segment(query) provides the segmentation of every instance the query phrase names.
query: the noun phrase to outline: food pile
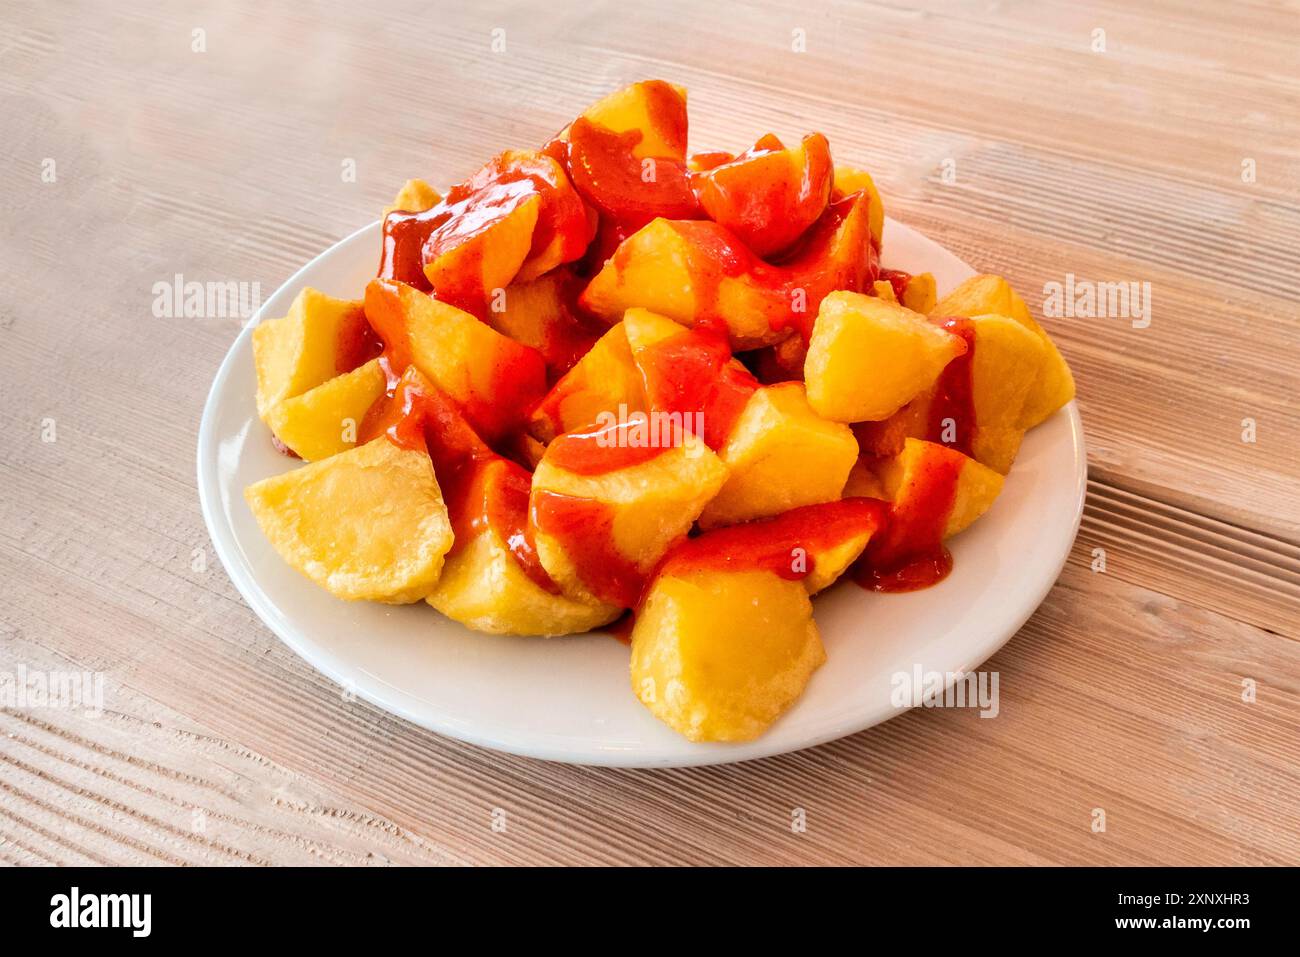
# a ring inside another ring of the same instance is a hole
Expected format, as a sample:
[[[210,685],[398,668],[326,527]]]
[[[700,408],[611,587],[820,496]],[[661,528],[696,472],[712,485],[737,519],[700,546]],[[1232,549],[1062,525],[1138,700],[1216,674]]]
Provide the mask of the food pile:
[[[1072,399],[1069,367],[1017,294],[998,276],[974,276],[936,303],[935,279],[880,267],[884,208],[869,174],[833,163],[826,138],[814,133],[789,146],[769,133],[741,153],[688,153],[685,90],[646,80],[602,98],[539,149],[506,150],[443,195],[422,180],[408,181],[384,216],[378,273],[354,302],[305,289],[288,312],[253,329],[258,411],[282,451],[310,463],[249,486],[245,496],[270,543],[290,565],[340,599],[400,603],[422,601],[472,630],[558,636],[619,623],[630,636],[632,690],[656,716],[692,740],[752,740],[795,701],[825,657],[809,598],[844,575],[879,593],[915,589],[941,581],[952,563],[944,542],[982,516],[997,496],[1025,433]]]

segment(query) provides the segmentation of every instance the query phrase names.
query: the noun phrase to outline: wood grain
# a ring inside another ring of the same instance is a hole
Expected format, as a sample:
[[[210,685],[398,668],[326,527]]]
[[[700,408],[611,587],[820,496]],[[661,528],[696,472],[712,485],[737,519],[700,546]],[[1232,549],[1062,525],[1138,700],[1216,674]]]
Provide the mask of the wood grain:
[[[1300,426],[1296,413],[1300,343],[1300,80],[1294,68],[1300,21],[1292,4],[826,3],[523,4],[66,4],[17,1],[1,11],[0,202],[9,213],[0,266],[0,669],[103,671],[105,713],[33,708],[0,711],[0,861],[10,864],[927,863],[1300,863]],[[999,718],[922,709],[823,748],[735,767],[654,772],[569,768],[503,756],[437,737],[345,696],[273,638],[238,597],[210,552],[194,492],[194,441],[203,397],[239,322],[154,318],[152,284],[172,278],[260,282],[264,297],[316,252],[371,220],[407,176],[451,183],[501,147],[537,144],[603,91],[648,75],[690,86],[694,146],[738,147],[764,132],[825,131],[839,159],[873,170],[890,213],[941,241],[979,268],[1005,273],[1039,312],[1048,282],[1079,279],[1151,283],[1152,319],[1045,319],[1076,373],[1091,460],[1088,506],[1070,564],[1036,616],[987,666],[1002,675]],[[807,832],[790,829],[795,808],[807,812]],[[495,28],[505,30],[506,52],[490,51]],[[1243,419],[1255,420],[1256,442],[1242,442]],[[192,51],[192,30],[205,30],[206,52]]]

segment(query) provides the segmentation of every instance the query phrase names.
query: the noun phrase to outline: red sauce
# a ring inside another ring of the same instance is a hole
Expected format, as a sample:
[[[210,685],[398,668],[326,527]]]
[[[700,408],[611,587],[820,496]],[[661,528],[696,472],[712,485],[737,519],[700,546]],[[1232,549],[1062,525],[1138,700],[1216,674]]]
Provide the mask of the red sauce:
[[[965,353],[950,361],[938,378],[929,407],[926,440],[941,443],[970,457],[977,426],[973,394],[973,364],[976,342],[974,322],[966,318],[943,318],[932,320],[944,329],[962,338],[966,345]],[[951,420],[953,441],[944,442],[945,420]]]
[[[820,133],[805,138],[798,151],[787,151],[778,138],[769,134],[760,139],[753,148],[722,164],[691,174],[691,183],[702,208],[714,220],[732,231],[760,257],[771,258],[793,245],[803,232],[814,223],[827,207],[832,185],[832,163],[828,142]]]
[[[631,645],[633,627],[635,626],[635,613],[630,609],[605,628],[616,640],[626,644]]]
[[[675,87],[662,81],[646,81],[636,85],[647,115],[648,126],[665,142],[668,155],[644,157],[635,154],[645,136],[639,128],[618,132],[582,116],[567,127],[567,139],[554,138],[543,151],[560,161],[582,198],[601,213],[601,225],[595,248],[589,255],[590,265],[598,268],[622,239],[656,217],[693,218],[700,214],[684,161],[687,133],[686,103]]]
[[[675,219],[693,218],[700,213],[685,164],[674,157],[638,158],[633,151],[643,138],[641,130],[633,129],[619,133],[580,117],[571,124],[566,150],[567,168],[575,187],[585,200],[630,233],[658,216]]]
[[[641,350],[637,356],[637,363],[642,372],[648,404],[654,412],[678,415],[684,428],[694,433],[697,421],[702,421],[704,433],[700,436],[710,448],[717,450],[726,442],[737,418],[759,384],[745,368],[734,362],[725,329],[717,329],[701,324],[683,333],[670,336]]]
[[[861,563],[855,567],[855,582],[869,590],[885,593],[900,593],[926,589],[945,579],[952,569],[952,558],[948,548],[941,546],[935,551],[921,554],[908,560],[902,564],[883,570],[866,563]]]
[[[880,273],[880,278],[888,281],[891,285],[896,299],[901,305],[903,301],[906,290],[912,278],[911,274],[900,270],[882,269]]]
[[[662,574],[680,573],[703,569],[729,571],[768,570],[788,580],[800,580],[814,570],[814,557],[864,533],[874,533],[884,520],[886,503],[866,498],[848,498],[842,500],[792,509],[776,517],[718,529],[680,543],[671,550],[659,567]]]
[[[487,528],[494,530],[505,544],[515,562],[535,584],[554,595],[561,592],[542,566],[535,546],[533,529],[528,520],[531,476],[522,466],[503,458],[495,457],[488,460],[468,460],[462,471],[445,469],[439,473],[456,537],[453,553],[464,543]],[[443,474],[449,475],[444,483]]]
[[[725,151],[702,151],[691,155],[688,159],[688,168],[693,172],[704,172],[733,161],[736,157],[733,153]]]
[[[392,279],[406,283],[424,292],[429,292],[432,288],[424,272],[423,250],[430,233],[449,218],[450,214],[439,205],[425,212],[392,211],[384,218],[381,258],[377,274],[379,278]]]
[[[422,257],[433,286],[435,297],[481,318],[486,315],[488,294],[483,271],[484,246],[493,239],[489,232],[496,227],[519,229],[519,223],[507,223],[528,202],[537,202],[537,189],[531,179],[512,179],[486,184],[470,192],[466,184],[453,188],[441,205],[451,217],[432,230],[423,244]]]
[[[547,447],[546,460],[557,467],[576,474],[589,476],[599,475],[651,461],[668,451],[671,446],[643,443],[635,422],[621,422],[583,432],[569,432],[556,437]]]
[[[882,533],[874,537],[854,569],[855,580],[866,589],[883,592],[910,591],[928,587],[941,581],[951,570],[952,558],[943,544],[944,534],[954,501],[958,482],[965,459],[956,453],[929,455],[890,507],[888,521]]]
[[[412,364],[407,317],[403,302],[404,293],[402,287],[390,282],[372,282],[367,285],[365,293],[365,312],[368,323],[384,344],[384,356],[390,373],[399,376]]]
[[[807,344],[810,340],[813,327],[822,298],[836,290],[862,291],[869,288],[879,273],[878,252],[871,240],[869,215],[870,199],[860,191],[829,205],[820,219],[805,234],[799,245],[781,264],[786,272],[781,291],[788,311],[795,290],[803,290],[806,298],[805,307],[802,312],[787,311],[783,321],[773,323],[773,329],[793,328]]]
[[[353,371],[381,354],[383,350],[383,343],[368,322],[363,309],[358,308],[354,313],[350,313],[339,326],[336,341],[336,372],[341,375]]]
[[[624,607],[633,607],[639,599],[646,577],[633,561],[619,551],[613,541],[614,507],[605,502],[535,489],[531,499],[531,520],[537,531],[550,535],[558,540],[573,563],[578,577],[595,596],[604,601]]]

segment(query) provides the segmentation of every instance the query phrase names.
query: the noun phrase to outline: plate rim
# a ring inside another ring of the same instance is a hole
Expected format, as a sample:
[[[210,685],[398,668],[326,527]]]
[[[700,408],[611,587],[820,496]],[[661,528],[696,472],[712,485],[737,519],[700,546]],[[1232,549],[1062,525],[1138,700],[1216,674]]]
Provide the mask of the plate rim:
[[[688,748],[671,754],[651,754],[614,748],[575,755],[571,749],[535,739],[527,744],[451,721],[439,721],[406,705],[399,695],[387,695],[342,673],[362,666],[345,664],[331,651],[288,624],[241,556],[242,552],[232,526],[219,518],[220,482],[215,460],[215,425],[219,397],[253,328],[263,319],[268,303],[338,248],[377,228],[381,221],[374,221],[339,239],[296,270],[267,298],[230,344],[216,372],[203,405],[197,436],[196,475],[200,506],[211,543],[237,592],[266,627],[304,661],[337,685],[354,690],[356,696],[423,729],[482,748],[545,761],[586,766],[657,768],[701,766],[751,761],[815,747],[864,730],[911,710],[910,706],[839,722],[794,744],[776,743],[764,748],[765,736],[739,745],[733,750],[686,742]],[[972,648],[973,670],[988,660],[1020,631],[1056,584],[1077,538],[1086,494],[1087,452],[1077,401],[1073,399],[1053,416],[1067,415],[1074,463],[1075,496],[1069,534],[1062,539],[1037,588],[1023,597],[1021,610],[1006,621],[1015,623],[999,636],[1000,629],[991,630],[986,640]],[[921,231],[886,216],[886,226],[904,229],[946,253],[972,273],[976,271],[956,254]]]

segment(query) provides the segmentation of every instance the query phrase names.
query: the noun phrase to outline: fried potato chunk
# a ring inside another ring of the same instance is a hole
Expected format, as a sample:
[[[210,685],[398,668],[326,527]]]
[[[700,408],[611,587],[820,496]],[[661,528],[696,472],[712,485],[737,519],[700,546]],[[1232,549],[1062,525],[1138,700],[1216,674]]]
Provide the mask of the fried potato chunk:
[[[499,333],[470,314],[399,282],[375,278],[366,287],[364,308],[371,325],[384,340],[399,372],[411,363],[458,406],[472,427],[488,441],[494,441],[520,427],[524,413],[545,391],[545,363],[538,352]]]
[[[870,231],[877,247],[881,247],[885,214],[879,192],[872,178],[867,172],[847,166],[836,166],[834,170],[833,189],[833,199],[861,191],[870,198]]]
[[[265,422],[271,409],[282,400],[300,395],[334,377],[341,371],[338,367],[340,342],[348,337],[350,330],[366,322],[361,302],[336,299],[312,288],[306,288],[296,297],[287,316],[263,320],[252,331],[252,342],[257,378],[257,406],[259,415]]]
[[[821,416],[835,421],[848,422],[886,419],[934,382],[947,364],[967,350],[963,339],[926,320],[924,316],[884,299],[843,291],[829,294],[821,303],[804,366],[809,405]]]
[[[339,598],[399,603],[416,601],[428,594],[436,583],[453,540],[451,525],[430,460],[424,452],[404,449],[382,437],[367,444],[253,484],[245,490],[245,498],[269,542],[289,565]]]
[[[929,315],[938,317],[961,316],[968,317],[991,314],[1010,317],[1031,331],[1042,340],[1045,350],[1036,380],[1024,404],[1018,424],[1024,429],[1031,429],[1074,398],[1075,386],[1071,371],[1051,338],[1033,317],[1023,300],[1002,277],[984,274],[967,279],[934,306]]]
[[[369,409],[384,393],[387,381],[377,358],[348,373],[333,378],[298,396],[281,401],[272,407],[267,417],[267,423],[277,438],[303,460],[316,461],[355,447],[358,427]]]
[[[441,194],[423,179],[409,179],[399,191],[392,203],[384,209],[384,216],[393,211],[412,212],[423,212],[437,205],[442,199]]]
[[[826,659],[806,589],[767,570],[737,571],[699,569],[657,577],[637,616],[632,634],[631,681],[634,693],[655,716],[692,741],[747,741],[758,737],[801,695],[811,676]]]
[[[664,448],[628,447],[624,434],[629,428],[617,425],[583,434],[566,434],[551,443],[533,475],[531,513],[536,529],[536,550],[547,573],[568,594],[627,607],[635,604],[644,580],[673,543],[685,536],[704,507],[722,486],[728,471],[715,454],[695,434],[683,433],[680,445]],[[596,444],[605,437],[609,444]]]
[[[519,550],[528,547],[523,534],[523,515],[527,506],[529,475],[515,463],[498,458],[483,465],[456,506],[465,512],[457,521],[457,543],[447,558],[440,579],[426,601],[448,617],[475,630],[489,633],[550,636],[586,631],[612,621],[623,609],[608,604],[567,597],[542,573],[527,571],[534,555],[521,562]],[[499,522],[495,517],[504,514],[514,520],[518,511],[518,521]]]
[[[961,453],[938,444],[909,437],[898,455],[879,464],[876,471],[885,493],[894,504],[896,512],[905,513],[919,495],[929,495],[933,485],[930,479],[936,469],[951,469],[955,471],[956,479],[942,532],[942,538],[948,538],[964,530],[987,511],[1001,492],[1004,476]]]
[[[803,383],[789,382],[759,388],[749,399],[719,454],[731,475],[700,516],[701,528],[711,528],[774,515],[796,507],[839,499],[859,450],[849,426],[819,418],[806,399]]]
[[[646,412],[646,398],[641,374],[634,361],[624,325],[620,322],[603,335],[595,344],[551,389],[536,407],[530,420],[530,432],[540,440],[547,443],[557,435],[594,425],[602,413],[618,413],[621,405],[627,414]]]

